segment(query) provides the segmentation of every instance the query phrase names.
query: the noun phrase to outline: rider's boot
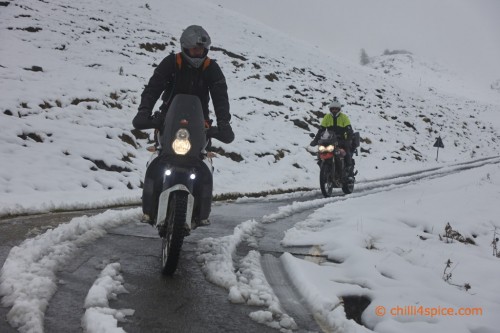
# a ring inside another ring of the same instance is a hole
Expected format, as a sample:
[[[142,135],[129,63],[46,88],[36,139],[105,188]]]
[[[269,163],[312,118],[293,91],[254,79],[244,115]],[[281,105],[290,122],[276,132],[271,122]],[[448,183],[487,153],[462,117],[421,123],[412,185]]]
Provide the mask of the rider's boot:
[[[150,225],[154,225],[154,220],[152,219],[151,218],[149,214],[143,214],[140,220],[141,223],[150,224]]]
[[[209,216],[211,211],[211,207],[212,197],[207,195],[208,196],[201,196],[199,204],[200,204],[198,216],[195,219],[195,223],[196,227],[198,227],[209,226],[210,224]]]
[[[197,227],[208,226],[212,223],[210,221],[207,217],[207,219],[196,219],[196,225]]]
[[[199,227],[208,226],[210,225],[209,217],[211,212],[212,196],[212,186],[211,182],[207,182],[202,185],[201,190],[198,194],[198,197],[195,204],[194,225],[195,228]]]
[[[203,181],[200,190],[198,194],[198,213],[195,219],[195,223],[196,227],[209,226],[210,222],[209,217],[211,212],[212,196],[213,183],[212,182],[212,174],[208,167],[202,169],[202,173]]]

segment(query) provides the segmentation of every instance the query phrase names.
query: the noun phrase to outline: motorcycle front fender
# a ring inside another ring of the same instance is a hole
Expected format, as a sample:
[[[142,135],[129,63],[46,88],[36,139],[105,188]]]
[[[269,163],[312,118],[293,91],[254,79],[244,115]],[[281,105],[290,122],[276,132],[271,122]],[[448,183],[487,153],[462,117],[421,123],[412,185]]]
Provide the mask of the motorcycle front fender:
[[[158,227],[163,225],[167,216],[168,206],[170,202],[170,196],[173,192],[178,191],[185,191],[188,195],[188,199],[186,217],[185,226],[187,230],[191,230],[191,224],[194,206],[194,197],[190,191],[185,185],[181,184],[177,184],[166,189],[160,194],[158,206],[158,211],[156,221],[156,226]]]
[[[330,171],[330,173],[332,177],[332,179],[336,179],[335,170],[336,172],[336,167],[335,163],[333,159],[329,159],[327,160],[322,160],[321,166],[320,166],[321,168],[326,167],[328,167]]]
[[[334,159],[328,159],[326,160],[321,160],[321,166],[325,165],[325,166],[329,165],[327,166],[332,166],[334,165],[333,160]]]

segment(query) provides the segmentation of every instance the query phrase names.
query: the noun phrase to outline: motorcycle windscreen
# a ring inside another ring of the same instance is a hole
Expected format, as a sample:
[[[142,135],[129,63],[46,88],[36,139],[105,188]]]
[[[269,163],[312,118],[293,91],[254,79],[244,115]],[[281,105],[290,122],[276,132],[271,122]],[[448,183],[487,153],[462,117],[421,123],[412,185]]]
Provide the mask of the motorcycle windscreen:
[[[321,136],[319,142],[319,144],[332,144],[336,143],[337,140],[336,135],[333,129],[329,129],[329,128],[325,130]]]
[[[168,155],[176,155],[172,147],[173,142],[176,138],[177,131],[182,128],[187,129],[189,133],[189,142],[191,146],[190,150],[183,156],[193,156],[197,157],[206,145],[205,122],[201,102],[197,96],[184,94],[177,94],[172,101],[170,106],[166,114],[163,130],[160,137],[160,143],[162,147],[162,153]]]

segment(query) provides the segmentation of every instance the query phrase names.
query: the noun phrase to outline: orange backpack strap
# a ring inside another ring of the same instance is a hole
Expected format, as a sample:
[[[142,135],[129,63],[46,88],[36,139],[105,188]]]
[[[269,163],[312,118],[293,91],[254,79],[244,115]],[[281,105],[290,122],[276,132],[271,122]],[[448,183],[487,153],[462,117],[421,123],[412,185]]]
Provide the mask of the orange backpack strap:
[[[211,59],[208,57],[206,57],[206,59],[204,61],[202,69],[203,71],[210,65]]]
[[[176,60],[177,68],[180,69],[181,69],[182,65],[182,58],[181,53],[177,53],[176,56]]]
[[[182,58],[181,53],[177,53],[176,56],[176,64],[178,69],[180,70],[182,67]],[[210,65],[211,59],[208,57],[207,56],[203,63],[202,70],[203,71]]]

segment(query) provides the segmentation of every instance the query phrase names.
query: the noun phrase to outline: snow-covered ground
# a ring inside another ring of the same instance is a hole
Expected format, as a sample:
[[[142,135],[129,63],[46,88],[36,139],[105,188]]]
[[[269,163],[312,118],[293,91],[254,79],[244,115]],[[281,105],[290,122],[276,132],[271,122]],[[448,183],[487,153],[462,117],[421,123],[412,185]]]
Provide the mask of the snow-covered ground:
[[[225,8],[198,0],[138,3],[132,0],[101,2],[88,0],[69,5],[62,0],[48,2],[8,1],[1,14],[0,77],[0,214],[5,215],[73,208],[85,208],[139,202],[142,181],[148,156],[146,149],[151,131],[133,131],[131,122],[138,105],[142,88],[161,59],[169,53],[179,51],[178,39],[186,23],[185,16],[176,13],[190,13],[191,22],[203,25],[212,36],[214,49],[209,54],[220,63],[227,78],[236,140],[230,145],[215,143],[224,151],[215,162],[215,193],[243,193],[317,186],[317,169],[313,157],[306,149],[310,140],[308,133],[315,132],[329,100],[336,95],[345,105],[344,109],[362,138],[361,153],[357,160],[360,180],[392,173],[394,169],[401,171],[415,170],[476,157],[498,154],[498,120],[500,94],[492,90],[478,93],[439,67],[428,65],[415,54],[410,61],[405,55],[395,55],[383,62],[393,64],[389,75],[382,70],[345,62],[288,35]],[[436,163],[433,143],[440,134],[444,139],[445,148]]]
[[[500,160],[494,159],[492,164],[476,164],[474,169],[463,171],[460,167],[433,171],[423,174],[404,177],[401,181],[381,180],[376,184],[361,185],[358,193],[326,199],[317,199],[282,207],[275,213],[263,217],[261,223],[276,223],[293,214],[320,207],[304,220],[288,231],[281,242],[283,246],[309,246],[314,256],[327,256],[326,263],[300,259],[288,253],[283,254],[280,259],[292,281],[316,316],[330,331],[349,332],[367,332],[367,328],[376,332],[496,332],[499,321],[497,315],[500,305],[497,297],[500,287],[494,277],[500,273],[500,251],[496,251],[500,228],[497,217],[500,211],[496,203],[500,197]],[[279,327],[279,320],[282,316],[281,309],[264,293],[259,300],[259,288],[249,288],[256,273],[242,269],[235,273],[231,255],[239,242],[253,243],[250,230],[257,228],[255,221],[246,221],[230,236],[219,239],[206,239],[200,243],[200,259],[209,280],[228,289],[230,301],[256,304],[256,299],[268,308],[267,324]],[[361,317],[364,327],[347,318],[344,303],[353,298],[364,298],[367,306]],[[242,260],[241,267],[248,267],[245,263],[256,256],[252,252]]]
[[[444,69],[419,58],[419,54],[381,56],[365,67],[352,64],[226,8],[200,0],[136,2],[132,0],[108,1],[85,0],[70,4],[62,0],[34,2],[23,0],[2,2],[0,30],[0,215],[5,215],[139,203],[150,132],[133,131],[131,124],[144,86],[157,63],[170,52],[179,50],[178,39],[184,27],[193,23],[203,25],[211,35],[214,48],[209,55],[220,63],[228,81],[236,140],[231,145],[215,144],[225,151],[215,160],[215,194],[244,193],[305,187],[317,188],[318,169],[307,147],[329,100],[337,95],[363,140],[357,161],[360,185],[394,174],[444,167],[451,173],[444,177],[425,179],[407,186],[394,184],[381,191],[357,191],[351,196],[317,200],[285,207],[260,221],[243,221],[233,234],[221,239],[206,239],[199,244],[199,258],[207,279],[228,289],[229,300],[265,306],[251,316],[256,320],[284,330],[294,329],[293,318],[287,317],[267,285],[260,268],[258,252],[251,252],[241,264],[243,271],[232,271],[232,252],[239,242],[255,243],[252,230],[258,223],[276,223],[294,212],[313,208],[318,209],[304,221],[288,231],[282,242],[285,246],[308,245],[326,255],[330,261],[315,264],[284,253],[280,260],[309,305],[327,327],[341,331],[412,332],[495,332],[500,322],[494,315],[500,310],[498,295],[499,258],[493,255],[492,241],[499,235],[499,164],[488,164],[468,171],[456,172],[450,165],[499,154],[500,96],[496,90],[476,91]],[[92,241],[113,226],[138,219],[139,209],[122,212],[108,212],[96,217],[77,219],[13,248],[1,270],[0,285],[3,306],[12,307],[8,322],[27,331],[43,331],[43,313],[57,287],[56,273],[78,245]],[[396,307],[414,306],[434,310],[438,308],[481,308],[482,316],[404,315],[391,316],[390,309]],[[341,300],[354,295],[371,301],[362,317],[365,328],[346,318]],[[104,327],[133,312],[110,309],[101,312]],[[106,291],[121,291],[118,267],[112,267],[102,275],[116,277]],[[476,244],[445,238],[446,224]],[[441,135],[445,148],[440,150],[438,162],[433,143]],[[89,307],[87,316],[98,315]],[[388,313],[379,317],[381,307]],[[85,317],[82,322],[92,332]]]

